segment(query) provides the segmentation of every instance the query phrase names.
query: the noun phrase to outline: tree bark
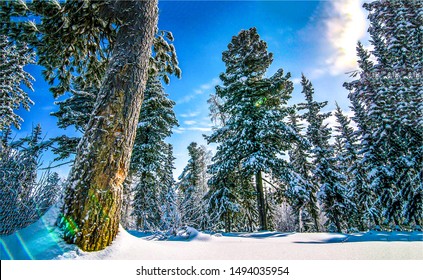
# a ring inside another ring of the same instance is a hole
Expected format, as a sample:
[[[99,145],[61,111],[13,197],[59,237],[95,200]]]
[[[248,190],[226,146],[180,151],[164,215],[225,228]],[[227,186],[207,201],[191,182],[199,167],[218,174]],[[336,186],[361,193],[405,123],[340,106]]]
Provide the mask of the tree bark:
[[[300,207],[298,215],[299,223],[299,232],[301,233],[303,230],[302,231],[303,227],[302,214],[303,212],[302,207]]]
[[[259,219],[260,225],[260,230],[266,230],[268,229],[267,224],[266,212],[265,205],[264,194],[263,183],[262,174],[260,170],[256,175],[255,177],[256,185],[257,198],[258,208]]]
[[[122,23],[119,28],[111,60],[97,100],[94,111],[87,126],[86,132],[78,146],[76,158],[70,174],[61,216],[58,224],[64,229],[64,238],[67,242],[77,244],[83,251],[93,251],[100,250],[111,244],[118,232],[122,199],[122,185],[127,175],[129,167],[131,154],[134,143],[140,110],[143,99],[143,94],[147,80],[149,58],[155,32],[157,27],[158,15],[157,0],[141,1],[117,1],[115,5],[119,5],[119,18]]]

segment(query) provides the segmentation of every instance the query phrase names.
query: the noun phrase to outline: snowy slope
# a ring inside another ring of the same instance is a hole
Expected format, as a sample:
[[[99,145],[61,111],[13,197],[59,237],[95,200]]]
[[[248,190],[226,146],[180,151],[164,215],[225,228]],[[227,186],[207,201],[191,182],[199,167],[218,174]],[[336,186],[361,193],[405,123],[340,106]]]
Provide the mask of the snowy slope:
[[[112,245],[103,251],[90,253],[82,252],[75,246],[64,243],[60,237],[60,232],[53,226],[58,212],[57,208],[51,208],[42,219],[28,227],[12,235],[2,237],[0,249],[1,259],[97,259],[120,260],[136,260],[140,259],[153,260],[159,259],[176,260],[199,259],[290,259],[294,260],[313,259],[342,259],[347,260],[362,259],[418,259],[423,260],[423,232],[377,232],[359,233],[350,235],[326,233],[284,233],[272,232],[217,234],[213,235],[202,233],[190,228],[183,232],[179,236],[167,241],[153,241],[146,237],[137,237],[127,232],[121,228],[120,232]]]

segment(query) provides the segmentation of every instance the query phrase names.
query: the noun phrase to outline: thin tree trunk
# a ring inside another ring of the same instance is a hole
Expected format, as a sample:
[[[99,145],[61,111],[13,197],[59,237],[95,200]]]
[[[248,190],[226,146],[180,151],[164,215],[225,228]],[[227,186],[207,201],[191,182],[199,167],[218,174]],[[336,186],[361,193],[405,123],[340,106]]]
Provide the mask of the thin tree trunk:
[[[263,183],[261,171],[255,175],[257,197],[258,209],[259,218],[260,226],[260,230],[268,230],[267,223],[264,195]]]
[[[319,226],[319,213],[317,205],[310,205],[309,208],[309,212],[314,222],[316,232],[319,232],[320,227]],[[310,193],[310,203],[314,203],[317,204],[315,196],[314,197],[313,193]],[[314,207],[312,206],[316,206],[316,208]],[[317,207],[317,212],[316,210]]]
[[[319,224],[319,217],[318,219],[317,213],[313,218],[314,220],[316,232],[319,232],[320,229]]]
[[[302,230],[303,228],[302,213],[303,213],[302,206],[299,210],[299,215],[298,213],[299,217],[299,232],[300,232],[304,231]]]
[[[139,203],[144,200],[145,202],[147,196],[145,192],[145,184],[143,190],[141,190],[137,188],[135,194],[134,193],[133,210],[132,215],[135,217],[136,221],[136,226],[137,230],[146,230],[147,228],[145,227],[146,223],[145,216],[143,213],[145,209],[145,204]],[[147,175],[146,171],[142,171],[140,176],[139,178],[139,182],[145,182],[147,179]]]
[[[341,224],[337,215],[335,215],[334,218],[335,222],[335,226],[336,226],[338,232],[341,233],[342,233],[342,229]]]
[[[127,175],[144,91],[147,79],[149,58],[151,54],[151,48],[158,21],[157,0],[141,1],[116,1],[114,11],[123,24],[119,28],[112,57],[92,116],[87,127],[86,132],[78,146],[77,155],[69,177],[62,214],[59,220],[59,225],[64,229],[64,238],[67,242],[77,244],[83,251],[93,251],[100,250],[111,244],[118,232],[122,199],[122,184]]]

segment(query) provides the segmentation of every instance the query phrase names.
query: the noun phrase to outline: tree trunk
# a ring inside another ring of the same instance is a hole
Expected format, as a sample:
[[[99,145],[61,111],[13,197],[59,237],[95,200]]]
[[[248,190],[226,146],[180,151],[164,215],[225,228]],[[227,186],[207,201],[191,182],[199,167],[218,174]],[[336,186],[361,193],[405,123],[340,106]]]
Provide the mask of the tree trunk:
[[[302,214],[303,212],[302,207],[300,207],[298,215],[299,217],[298,216],[299,222],[299,232],[301,233],[303,230],[302,231],[303,227]]]
[[[260,226],[260,230],[266,230],[268,229],[267,224],[266,211],[265,207],[264,192],[262,176],[261,171],[255,175],[257,198],[258,206],[258,210]]]
[[[118,232],[122,199],[122,184],[126,177],[129,167],[143,95],[147,79],[149,58],[158,19],[157,0],[141,1],[116,1],[114,15],[119,17],[122,23],[119,28],[111,60],[97,100],[94,111],[87,126],[86,132],[78,146],[77,155],[69,177],[62,214],[59,220],[59,225],[64,229],[64,238],[67,242],[77,244],[83,251],[93,251],[100,250],[111,244]]]
[[[319,232],[320,227],[319,226],[319,212],[318,210],[316,198],[313,194],[314,193],[310,193],[310,203],[313,203],[317,205],[315,205],[311,205],[309,211],[310,214],[314,222],[315,230],[317,232]],[[314,206],[315,206],[317,207],[315,208]]]
[[[337,229],[337,232],[342,233],[342,229],[341,224],[337,215],[334,215],[335,225]]]

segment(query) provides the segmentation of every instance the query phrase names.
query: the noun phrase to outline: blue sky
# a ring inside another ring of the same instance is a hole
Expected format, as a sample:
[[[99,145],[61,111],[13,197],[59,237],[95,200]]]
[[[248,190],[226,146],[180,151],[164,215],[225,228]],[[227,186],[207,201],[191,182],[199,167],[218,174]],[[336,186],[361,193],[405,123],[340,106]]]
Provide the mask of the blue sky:
[[[165,90],[176,103],[175,112],[180,124],[168,141],[173,144],[176,161],[175,177],[180,174],[188,160],[187,147],[191,141],[206,144],[201,134],[210,134],[212,124],[208,115],[207,99],[219,82],[218,75],[226,69],[220,57],[233,36],[238,34],[240,30],[256,27],[261,38],[268,43],[268,50],[274,53],[274,61],[268,72],[270,76],[280,68],[291,73],[295,88],[291,104],[302,102],[299,80],[302,72],[310,79],[315,87],[316,99],[320,101],[327,100],[329,104],[327,110],[334,110],[336,100],[345,111],[349,111],[348,93],[341,85],[349,79],[348,72],[356,69],[355,46],[359,39],[367,45],[366,24],[366,12],[361,8],[362,0],[335,0],[333,1],[159,1],[159,29],[171,31],[175,38],[175,45],[182,72],[182,79],[172,78],[170,86],[165,86]],[[49,137],[65,134],[74,135],[73,129],[61,130],[56,127],[56,119],[48,114],[57,110],[50,92],[40,73],[41,67],[29,65],[26,69],[35,77],[34,92],[30,96],[36,103],[29,112],[19,111],[25,121],[18,133],[19,137],[29,133],[33,124],[41,123],[44,132]],[[68,167],[62,167],[57,170],[62,177],[67,177]],[[48,152],[43,158],[45,165],[54,157]]]

